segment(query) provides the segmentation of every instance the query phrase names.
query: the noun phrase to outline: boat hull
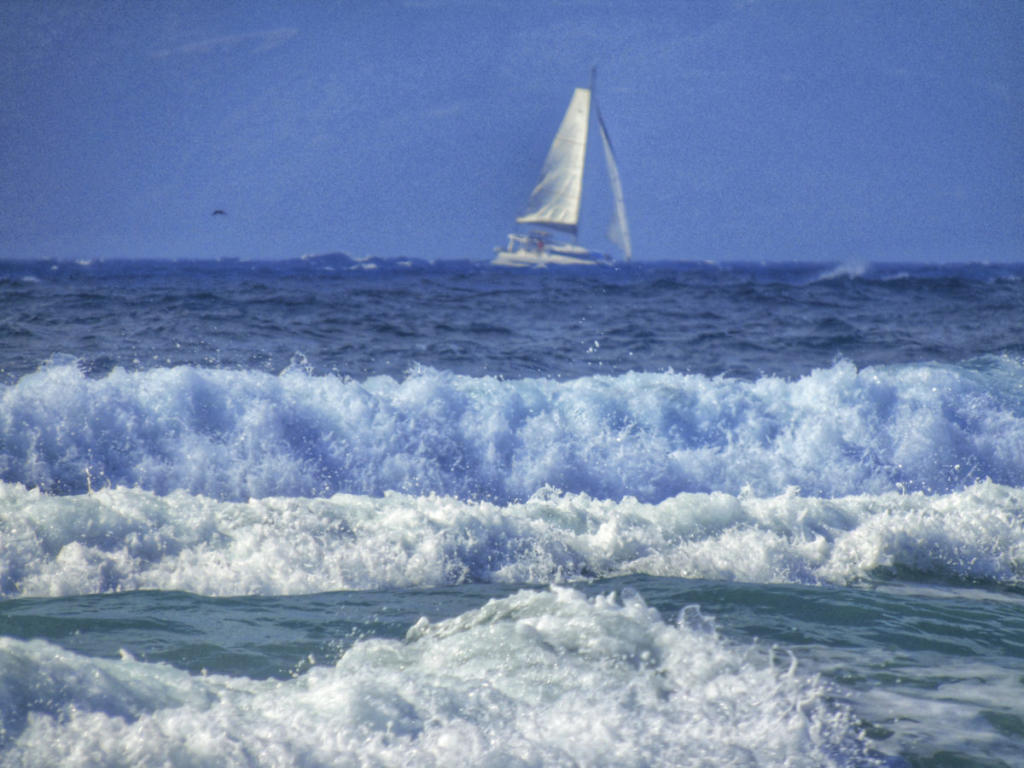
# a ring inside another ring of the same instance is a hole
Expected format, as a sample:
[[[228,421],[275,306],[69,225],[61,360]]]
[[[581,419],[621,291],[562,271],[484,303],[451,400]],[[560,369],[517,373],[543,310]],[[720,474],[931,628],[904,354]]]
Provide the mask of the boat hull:
[[[522,249],[508,250],[504,249],[498,251],[491,264],[496,266],[517,267],[578,266],[594,266],[607,265],[611,263],[611,259],[608,255],[580,249],[569,252],[545,249],[541,250],[533,249]]]

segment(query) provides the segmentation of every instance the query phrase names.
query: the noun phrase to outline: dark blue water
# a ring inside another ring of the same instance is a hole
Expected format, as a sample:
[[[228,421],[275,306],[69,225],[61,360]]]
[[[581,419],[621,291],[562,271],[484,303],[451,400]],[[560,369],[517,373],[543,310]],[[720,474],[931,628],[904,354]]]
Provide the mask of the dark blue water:
[[[363,378],[373,374],[404,375],[415,363],[469,375],[566,378],[605,373],[678,371],[752,379],[764,375],[799,376],[843,358],[861,365],[930,361],[958,362],[985,354],[1024,354],[1024,267],[1010,264],[933,267],[870,264],[839,267],[816,264],[640,264],[612,269],[501,270],[473,263],[355,262],[340,256],[277,263],[199,262],[185,265],[161,262],[0,264],[4,290],[3,329],[11,343],[2,362],[7,381],[31,371],[56,351],[76,356],[86,373],[103,374],[116,365],[131,370],[177,365],[198,365],[276,373],[298,361],[315,371]]]
[[[0,271],[0,765],[232,764],[819,765],[1016,765],[1024,744],[1024,267],[1013,265],[652,264],[602,269],[503,270],[477,264],[363,261],[334,256],[279,263],[5,263]]]

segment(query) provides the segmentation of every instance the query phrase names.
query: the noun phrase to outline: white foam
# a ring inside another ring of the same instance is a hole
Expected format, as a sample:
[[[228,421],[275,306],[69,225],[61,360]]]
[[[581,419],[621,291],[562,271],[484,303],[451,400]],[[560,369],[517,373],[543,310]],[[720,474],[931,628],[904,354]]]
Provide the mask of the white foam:
[[[983,482],[957,493],[939,495],[887,493],[830,499],[808,498],[793,492],[763,499],[752,494],[682,494],[653,505],[628,498],[618,502],[546,490],[522,504],[501,505],[437,496],[415,496],[390,493],[381,498],[339,494],[327,499],[271,498],[241,502],[223,502],[178,491],[164,497],[136,489],[105,489],[78,496],[55,497],[18,485],[0,484],[0,595],[53,596],[147,588],[189,591],[206,595],[311,593],[335,590],[438,585],[465,582],[538,583],[633,573],[766,583],[850,583],[870,577],[877,568],[901,568],[941,579],[983,580],[1016,585],[1024,583],[1024,490]]]
[[[840,264],[831,269],[824,272],[813,281],[818,282],[833,280],[841,278],[853,279],[862,278],[867,272],[870,265],[866,262],[860,262],[854,261]]]
[[[977,756],[983,755],[994,764],[1017,765],[1021,754],[1020,724],[1024,722],[1024,701],[1021,696],[1021,665],[1005,659],[993,664],[977,658],[961,658],[922,651],[911,655],[899,655],[886,659],[884,675],[890,679],[895,678],[899,684],[867,687],[857,693],[855,707],[857,714],[879,727],[893,732],[893,740],[901,745],[904,751],[925,758],[944,754],[946,764],[974,765]]]
[[[318,667],[287,681],[252,681],[244,678],[194,677],[165,665],[84,658],[47,644],[0,638],[0,744],[7,747],[0,755],[6,766],[163,765],[387,765],[844,766],[876,764],[847,710],[829,702],[829,691],[816,679],[802,676],[794,663],[773,664],[754,648],[735,648],[704,629],[668,625],[638,597],[588,599],[576,591],[558,588],[544,592],[522,592],[434,626],[421,619],[404,642],[384,640],[357,641],[333,667]]]
[[[139,486],[165,495],[177,489],[227,500],[272,496],[323,496],[338,492],[379,495],[388,490],[507,501],[527,498],[546,485],[603,498],[659,501],[683,492],[739,492],[748,487],[760,495],[778,494],[795,485],[808,495],[833,496],[898,490],[953,491],[985,477],[1010,486],[1024,483],[1024,363],[997,357],[980,367],[922,365],[858,369],[845,362],[792,381],[767,376],[755,382],[671,373],[589,377],[568,381],[459,376],[423,368],[400,380],[379,376],[360,382],[335,376],[315,376],[296,366],[280,374],[181,367],[134,372],[117,369],[97,380],[59,359],[3,389],[0,398],[0,478],[59,493],[82,492],[89,486]]]

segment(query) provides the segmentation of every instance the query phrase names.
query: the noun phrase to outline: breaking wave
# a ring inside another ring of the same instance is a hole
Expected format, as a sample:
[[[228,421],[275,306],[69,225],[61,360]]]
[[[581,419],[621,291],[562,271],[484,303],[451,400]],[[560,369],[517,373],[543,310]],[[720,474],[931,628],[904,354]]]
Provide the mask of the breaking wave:
[[[768,376],[755,381],[672,373],[632,373],[567,380],[470,377],[420,367],[399,380],[384,375],[359,381],[337,376],[315,376],[294,366],[278,375],[187,366],[131,372],[119,368],[100,378],[88,378],[73,361],[58,360],[4,388],[0,397],[0,479],[57,494],[75,494],[102,487],[135,487],[166,495],[177,489],[222,500],[345,493],[379,496],[388,490],[505,502],[525,500],[545,486],[602,498],[657,502],[685,492],[780,494],[795,485],[806,495],[829,496],[895,491],[952,492],[985,478],[1010,486],[1024,481],[1024,363],[1009,357],[992,357],[964,366],[928,364],[858,368],[844,361],[794,380]]]
[[[1024,585],[1024,490],[984,482],[948,495],[886,493],[830,499],[802,497],[793,492],[763,499],[749,494],[681,494],[652,505],[629,498],[618,502],[545,489],[525,502],[508,505],[388,492],[383,498],[343,495],[322,499],[278,497],[242,502],[219,501],[178,491],[164,497],[136,489],[106,489],[79,496],[52,496],[18,485],[0,484],[0,597],[59,596],[142,589],[181,590],[210,596],[295,594],[467,583],[542,583],[633,574],[764,583],[847,584],[899,572],[935,580],[968,580],[1015,586]]]
[[[694,606],[670,624],[636,595],[587,598],[575,590],[555,588],[544,592],[521,592],[435,625],[421,619],[402,640],[359,640],[332,666],[317,666],[289,680],[256,681],[238,677],[194,676],[167,665],[142,663],[126,655],[120,660],[86,658],[43,642],[0,638],[0,739],[5,765],[237,765],[274,764],[559,765],[684,766],[765,764],[799,766],[876,765],[854,716],[832,700],[826,684],[800,673],[793,658],[779,660],[722,641]]]

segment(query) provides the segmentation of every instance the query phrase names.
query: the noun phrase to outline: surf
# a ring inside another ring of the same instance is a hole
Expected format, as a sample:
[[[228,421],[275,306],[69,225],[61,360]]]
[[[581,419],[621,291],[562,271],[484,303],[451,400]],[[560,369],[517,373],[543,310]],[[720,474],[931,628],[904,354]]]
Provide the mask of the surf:
[[[544,584],[633,575],[769,584],[860,585],[883,583],[895,578],[1024,587],[1024,490],[986,481],[949,494],[899,493],[824,498],[800,496],[794,489],[776,496],[685,493],[651,504],[632,498],[613,501],[543,489],[524,502],[501,505],[434,495],[419,496],[389,492],[381,498],[340,493],[327,498],[275,497],[230,503],[176,491],[166,497],[138,489],[105,489],[74,496],[53,496],[15,484],[0,483],[0,597],[50,597],[154,589],[211,596],[308,594],[340,590],[375,590],[467,584]]]
[[[1006,485],[1021,485],[1024,468],[1024,362],[1004,355],[969,365],[927,364],[857,367],[845,361],[792,380],[767,375],[754,381],[673,372],[591,376],[570,380],[459,375],[420,366],[401,378],[375,376],[360,380],[291,367],[280,374],[183,366],[89,376],[63,357],[3,388],[0,398],[0,479],[59,494],[75,494],[102,487],[136,487],[164,495],[179,490],[223,500],[350,493],[377,496],[389,491],[505,502],[526,499],[544,486],[613,500],[629,496],[653,503],[683,492],[780,493],[794,485],[807,495],[828,496],[895,491],[950,492],[987,478]]]
[[[0,745],[7,763],[65,765],[143,763],[250,765],[255,752],[274,762],[338,763],[357,755],[361,761],[434,765],[557,764],[674,765],[731,764],[751,760],[796,765],[879,765],[848,707],[832,699],[827,684],[801,672],[794,657],[778,658],[723,640],[694,607],[667,621],[633,592],[588,597],[573,589],[555,587],[546,591],[521,591],[443,621],[416,621],[402,640],[371,638],[356,641],[331,665],[319,665],[287,680],[257,680],[213,674],[194,675],[167,665],[141,662],[125,652],[120,659],[89,658],[47,643],[0,637],[0,689],[11,694],[0,698]]]

